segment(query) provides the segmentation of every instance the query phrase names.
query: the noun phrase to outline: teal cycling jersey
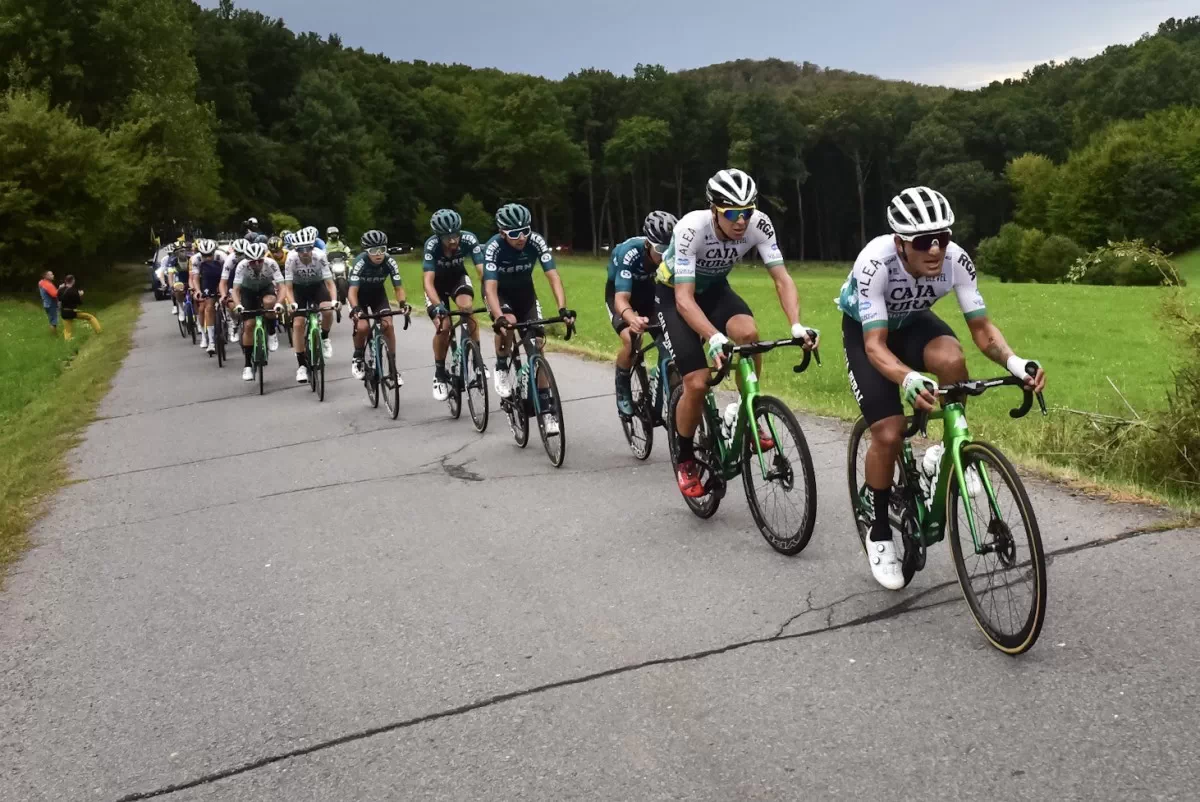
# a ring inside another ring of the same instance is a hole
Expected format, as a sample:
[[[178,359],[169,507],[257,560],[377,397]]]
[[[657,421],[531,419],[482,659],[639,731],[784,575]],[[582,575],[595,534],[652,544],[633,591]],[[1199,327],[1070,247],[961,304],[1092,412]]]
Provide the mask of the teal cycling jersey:
[[[523,287],[531,287],[534,266],[540,262],[544,272],[548,273],[556,270],[553,253],[541,234],[531,233],[525,247],[519,251],[509,245],[500,234],[494,235],[484,246],[484,281],[497,281],[500,288]]]
[[[378,264],[373,263],[365,251],[358,255],[350,272],[350,277],[349,281],[351,286],[376,286],[381,287],[390,276],[394,287],[402,286],[402,280],[398,265],[389,254]]]
[[[649,242],[645,237],[633,237],[621,243],[612,250],[608,267],[608,283],[614,287],[616,293],[633,293],[635,285],[643,287],[647,284],[654,281],[656,268],[648,258]]]
[[[454,274],[464,273],[465,258],[469,254],[473,262],[477,267],[483,264],[483,249],[476,235],[469,231],[460,231],[460,239],[457,251],[451,255],[446,253],[439,235],[430,236],[425,242],[423,256],[423,272],[432,272]]]

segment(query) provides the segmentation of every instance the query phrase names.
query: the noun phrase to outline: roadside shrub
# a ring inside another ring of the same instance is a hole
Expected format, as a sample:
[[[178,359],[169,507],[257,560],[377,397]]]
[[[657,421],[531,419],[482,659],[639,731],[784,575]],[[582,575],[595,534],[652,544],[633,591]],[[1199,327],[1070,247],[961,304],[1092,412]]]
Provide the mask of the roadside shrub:
[[[1047,240],[1045,233],[1035,228],[1023,229],[1020,249],[1018,254],[1017,273],[1017,281],[1030,282],[1038,280],[1037,270],[1038,260],[1042,247]]]
[[[976,252],[976,267],[983,273],[997,277],[1003,282],[1016,281],[1019,266],[1021,249],[1024,237],[1024,228],[1014,223],[1007,223],[1001,227],[996,236],[987,238],[981,241]]]
[[[273,211],[268,214],[268,219],[270,220],[273,232],[277,233],[284,230],[296,231],[302,226],[296,217],[281,211]]]
[[[1077,259],[1068,273],[1067,280],[1073,283],[1096,285],[1131,286],[1181,286],[1186,283],[1178,274],[1170,260],[1161,250],[1140,240],[1110,242]]]
[[[1074,263],[1085,254],[1084,249],[1065,235],[1050,235],[1044,240],[1035,257],[1034,278],[1041,283],[1051,283],[1063,280]]]

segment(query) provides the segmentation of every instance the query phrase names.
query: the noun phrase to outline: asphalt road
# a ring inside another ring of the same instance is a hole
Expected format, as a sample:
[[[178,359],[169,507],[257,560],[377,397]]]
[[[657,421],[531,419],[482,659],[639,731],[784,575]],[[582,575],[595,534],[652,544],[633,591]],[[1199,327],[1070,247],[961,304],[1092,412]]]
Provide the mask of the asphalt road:
[[[846,510],[843,424],[802,417],[816,463],[820,505],[812,544],[797,558],[779,556],[761,540],[737,486],[711,521],[693,518],[675,490],[662,443],[646,465],[627,452],[613,407],[611,367],[558,354],[551,357],[567,404],[568,461],[552,469],[537,440],[518,450],[497,410],[483,436],[432,399],[428,321],[399,336],[405,379],[399,421],[367,406],[361,385],[349,379],[347,326],[335,330],[336,352],[325,404],[293,382],[295,362],[284,349],[273,356],[265,395],[181,339],[164,303],[147,302],[131,353],[71,461],[75,482],[59,493],[0,597],[0,799],[341,800],[440,799],[1195,799],[1200,778],[1198,692],[1200,531],[1153,531],[1166,517],[1162,510],[1102,503],[1037,480],[1028,481],[1051,560],[1046,627],[1033,651],[1014,660],[989,647],[967,614],[944,546],[905,592],[890,593],[873,584]]]

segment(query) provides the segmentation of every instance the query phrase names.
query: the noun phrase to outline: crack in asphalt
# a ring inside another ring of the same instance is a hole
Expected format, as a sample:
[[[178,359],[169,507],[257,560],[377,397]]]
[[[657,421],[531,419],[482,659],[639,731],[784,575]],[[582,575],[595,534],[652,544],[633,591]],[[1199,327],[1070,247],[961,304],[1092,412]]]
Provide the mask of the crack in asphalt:
[[[736,642],[680,655],[650,659],[482,698],[462,705],[349,733],[306,746],[266,756],[234,766],[148,791],[134,792],[118,798],[115,802],[135,802],[164,796],[238,776],[278,763],[442,719],[451,718],[528,697],[655,667],[690,663],[756,646],[786,642],[837,632],[897,618],[906,614],[934,609],[958,602],[957,596],[922,605],[916,603],[958,582],[953,579],[925,589],[906,598],[894,605],[835,624],[831,623],[834,608],[854,598],[888,591],[855,592],[821,607],[812,607],[812,591],[806,598],[805,609],[787,619],[775,634]],[[1127,541],[1140,536],[1175,531],[1157,526],[1148,526],[1124,532],[1112,537],[1047,552],[1047,563],[1052,557],[1059,557]],[[796,633],[783,634],[787,627],[806,614],[827,611],[826,626]]]

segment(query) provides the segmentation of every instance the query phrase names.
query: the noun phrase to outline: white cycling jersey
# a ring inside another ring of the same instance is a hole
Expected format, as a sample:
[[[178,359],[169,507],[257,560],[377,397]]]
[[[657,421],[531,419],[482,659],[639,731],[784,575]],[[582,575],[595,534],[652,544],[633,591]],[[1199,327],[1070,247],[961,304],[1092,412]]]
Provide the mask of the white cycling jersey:
[[[326,280],[332,280],[333,276],[325,251],[315,248],[311,253],[311,259],[307,264],[301,260],[299,253],[295,251],[289,253],[284,266],[284,282],[302,286],[322,283]]]
[[[737,262],[754,247],[767,267],[783,264],[783,259],[770,218],[763,212],[756,210],[749,219],[745,236],[738,240],[724,240],[715,229],[711,209],[702,209],[685,214],[675,227],[671,242],[656,275],[659,282],[667,285],[695,283],[697,294],[724,280]]]
[[[274,259],[267,257],[258,271],[253,268],[248,260],[243,260],[239,262],[235,270],[233,286],[256,292],[260,292],[284,281],[284,278],[277,263]]]
[[[986,314],[986,306],[977,286],[976,269],[966,251],[952,241],[946,247],[941,274],[930,278],[916,278],[906,270],[895,245],[893,236],[888,233],[869,242],[859,255],[835,302],[844,313],[861,323],[864,331],[880,327],[900,330],[912,314],[930,309],[940,298],[955,290],[962,313],[968,320]]]
[[[203,260],[202,255],[198,252],[191,256],[189,263],[189,275],[199,275],[199,266]]]
[[[236,267],[241,260],[238,256],[231,251],[224,257],[223,267],[221,277],[223,281],[231,281]]]

